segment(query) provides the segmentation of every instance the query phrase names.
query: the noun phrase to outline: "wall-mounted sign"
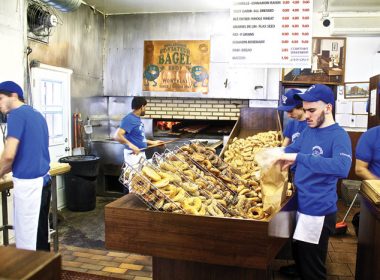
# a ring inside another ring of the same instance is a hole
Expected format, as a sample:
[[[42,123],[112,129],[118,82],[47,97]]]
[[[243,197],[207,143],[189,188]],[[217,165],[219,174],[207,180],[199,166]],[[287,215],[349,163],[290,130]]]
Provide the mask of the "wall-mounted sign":
[[[179,41],[144,41],[143,91],[174,92],[197,92],[208,93],[209,73],[210,49],[210,41],[206,40],[197,40],[195,41],[181,40]]]
[[[312,0],[293,0],[261,1],[255,0],[251,1],[235,0],[231,9],[232,35],[232,42],[231,63],[237,65],[247,65],[255,67],[310,67],[311,63],[310,56],[312,33],[312,11],[313,7]]]
[[[345,64],[345,60],[346,38],[326,37],[312,37],[312,46],[311,55],[312,63],[311,67],[303,68],[283,68],[282,83],[312,84],[316,83],[331,84],[344,84]]]

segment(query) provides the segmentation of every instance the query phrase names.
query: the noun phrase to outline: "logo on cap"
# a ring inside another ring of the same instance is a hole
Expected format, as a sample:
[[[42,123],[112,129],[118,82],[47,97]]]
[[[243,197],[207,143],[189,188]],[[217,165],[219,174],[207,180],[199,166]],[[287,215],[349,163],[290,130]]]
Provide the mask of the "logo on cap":
[[[315,88],[317,86],[313,85],[309,87],[306,92],[308,92]]]
[[[282,103],[285,104],[286,104],[287,98],[288,100],[287,96],[283,95],[282,96]]]

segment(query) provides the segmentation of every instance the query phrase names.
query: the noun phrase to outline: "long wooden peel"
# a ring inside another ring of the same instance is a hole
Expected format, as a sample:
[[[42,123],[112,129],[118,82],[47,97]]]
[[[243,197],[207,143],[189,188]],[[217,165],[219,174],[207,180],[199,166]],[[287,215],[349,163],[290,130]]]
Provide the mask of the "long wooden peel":
[[[144,151],[151,148],[160,146],[171,143],[181,140],[183,140],[183,138],[177,138],[164,142],[157,144],[151,145],[144,148],[140,149],[140,153],[142,151]]]
[[[276,112],[277,117],[277,121],[278,125],[281,138],[281,141],[285,140],[284,139],[282,127],[280,118],[278,110]]]

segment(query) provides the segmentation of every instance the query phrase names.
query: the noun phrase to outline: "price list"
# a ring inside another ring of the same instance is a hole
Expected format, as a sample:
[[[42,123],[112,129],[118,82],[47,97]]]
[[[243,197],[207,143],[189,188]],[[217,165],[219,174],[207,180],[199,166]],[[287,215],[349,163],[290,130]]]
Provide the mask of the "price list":
[[[312,21],[312,0],[289,0],[267,1],[249,1],[235,0],[231,9],[232,41],[231,62],[236,65],[248,65],[256,67],[268,67],[301,68],[310,67],[311,63]]]

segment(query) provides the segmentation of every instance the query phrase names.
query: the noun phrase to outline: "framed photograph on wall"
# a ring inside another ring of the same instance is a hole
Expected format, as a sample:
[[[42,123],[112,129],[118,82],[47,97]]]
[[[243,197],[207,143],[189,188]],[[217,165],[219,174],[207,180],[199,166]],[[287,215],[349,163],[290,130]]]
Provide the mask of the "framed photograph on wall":
[[[369,96],[369,82],[347,82],[349,83],[345,83],[344,95],[345,99],[364,98],[368,98]]]
[[[282,71],[282,82],[284,83],[311,84],[318,83],[339,85],[340,84],[344,84],[345,62],[346,38],[322,37],[312,37],[312,54],[311,61],[312,63],[311,68],[284,68]]]

